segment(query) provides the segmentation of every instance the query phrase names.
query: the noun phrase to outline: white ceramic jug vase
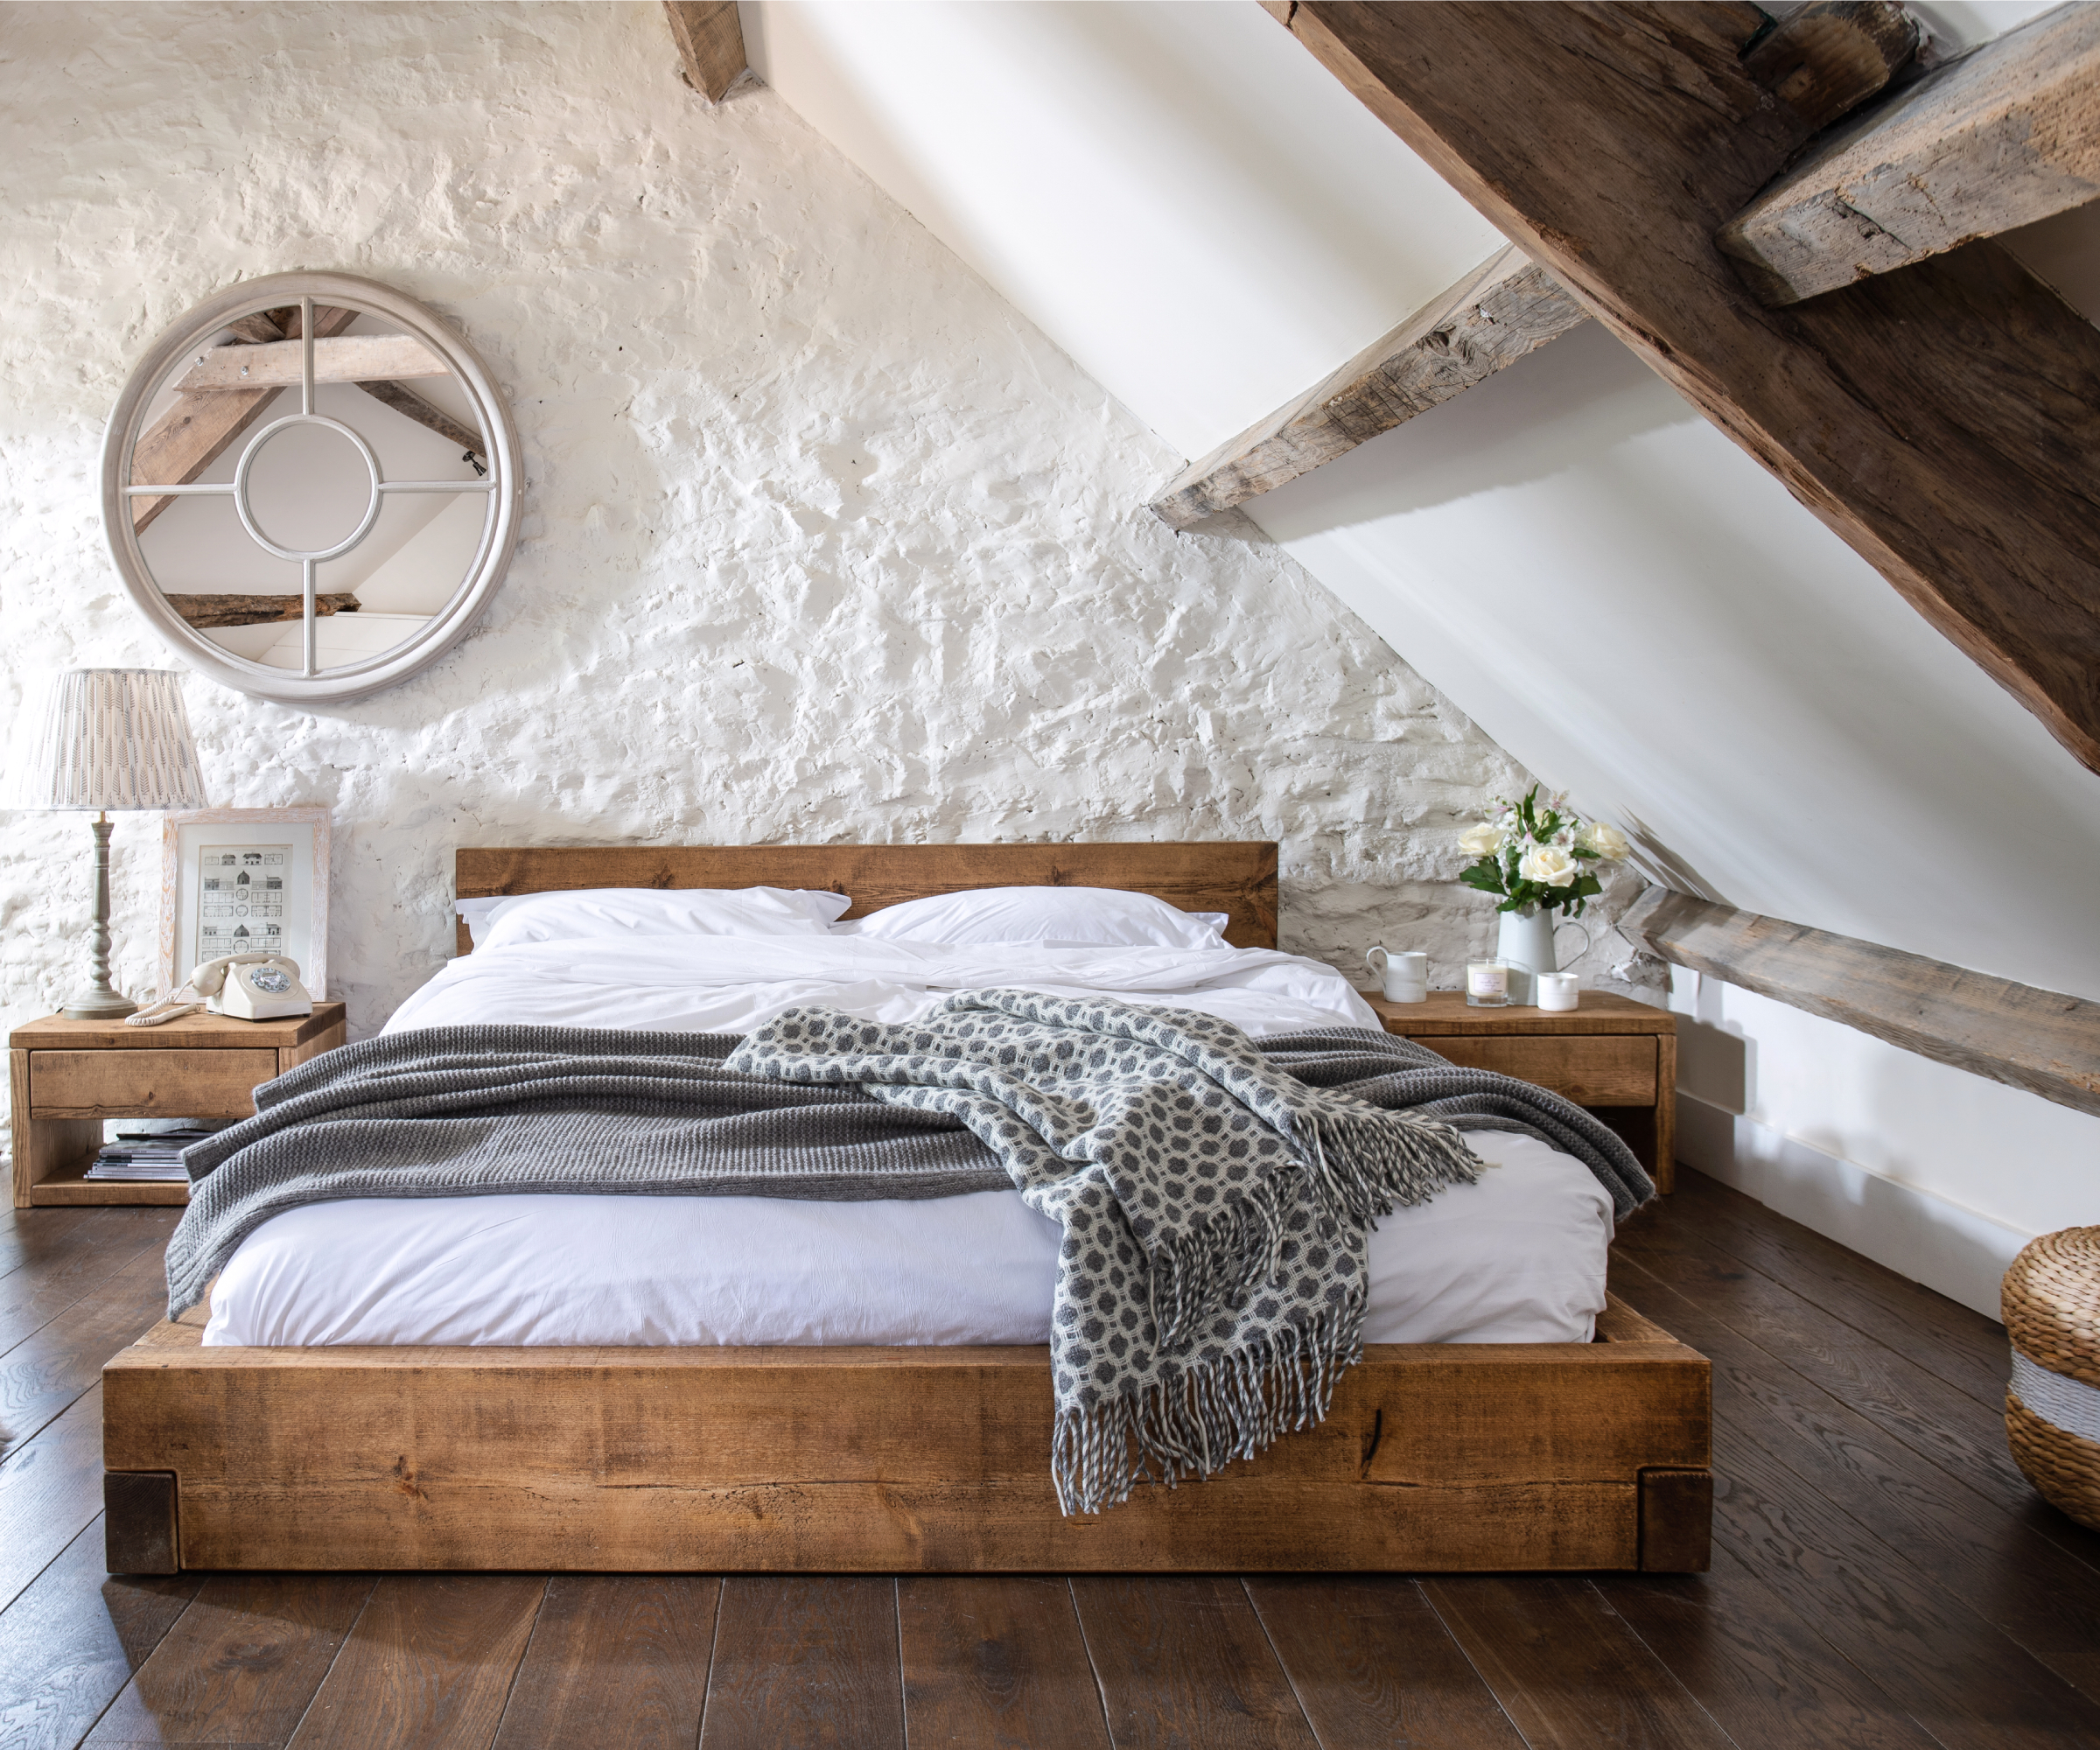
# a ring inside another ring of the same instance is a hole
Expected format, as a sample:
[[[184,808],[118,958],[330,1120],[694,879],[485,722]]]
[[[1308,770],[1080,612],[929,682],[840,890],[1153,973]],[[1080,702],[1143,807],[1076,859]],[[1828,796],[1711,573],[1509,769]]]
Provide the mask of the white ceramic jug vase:
[[[1536,974],[1559,970],[1556,957],[1556,914],[1532,906],[1500,914],[1497,958],[1509,965],[1508,999],[1512,1005],[1533,1005],[1536,1003]],[[1577,956],[1587,951],[1591,942],[1586,930],[1579,922],[1563,919],[1560,923],[1580,931],[1584,942]]]

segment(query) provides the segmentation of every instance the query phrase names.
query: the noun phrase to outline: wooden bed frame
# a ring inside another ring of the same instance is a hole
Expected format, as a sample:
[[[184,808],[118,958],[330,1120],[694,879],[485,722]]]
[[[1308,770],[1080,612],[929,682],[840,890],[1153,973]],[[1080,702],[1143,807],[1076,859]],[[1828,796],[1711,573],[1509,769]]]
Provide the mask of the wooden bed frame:
[[[1206,1482],[1148,1489],[1100,1516],[1060,1516],[1048,1477],[1053,1390],[1044,1348],[203,1348],[203,1309],[157,1328],[104,1368],[107,1550],[111,1572],[166,1573],[186,1569],[875,1572],[1704,1570],[1712,1513],[1710,1378],[1707,1361],[1614,1299],[1589,1345],[1374,1345],[1342,1380],[1326,1422]],[[820,886],[853,894],[853,915],[929,893],[998,885],[1093,885],[1152,892],[1186,909],[1228,912],[1236,945],[1275,945],[1276,846],[1261,844],[460,850],[458,896],[609,886]]]

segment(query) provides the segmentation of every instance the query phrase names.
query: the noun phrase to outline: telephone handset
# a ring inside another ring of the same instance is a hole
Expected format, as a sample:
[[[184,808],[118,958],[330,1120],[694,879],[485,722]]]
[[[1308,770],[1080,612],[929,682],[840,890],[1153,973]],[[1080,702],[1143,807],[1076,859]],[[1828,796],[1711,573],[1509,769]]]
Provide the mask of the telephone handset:
[[[313,1004],[300,981],[300,970],[295,960],[259,950],[222,956],[200,964],[191,975],[186,991],[202,1000],[187,1000],[185,993],[126,1018],[125,1026],[160,1026],[205,1007],[214,1013],[258,1020],[312,1014]]]

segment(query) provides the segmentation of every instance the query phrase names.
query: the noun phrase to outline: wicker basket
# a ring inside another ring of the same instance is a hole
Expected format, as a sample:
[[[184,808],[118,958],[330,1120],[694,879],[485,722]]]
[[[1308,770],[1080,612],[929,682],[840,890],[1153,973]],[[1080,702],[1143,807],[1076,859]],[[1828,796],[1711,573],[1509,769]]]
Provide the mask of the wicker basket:
[[[2039,1237],[2022,1250],[2004,1278],[2000,1304],[2012,1348],[2013,1376],[2006,1402],[2006,1427],[2011,1451],[2020,1467],[2045,1498],[2081,1524],[2100,1530],[2100,1226],[2067,1229]]]

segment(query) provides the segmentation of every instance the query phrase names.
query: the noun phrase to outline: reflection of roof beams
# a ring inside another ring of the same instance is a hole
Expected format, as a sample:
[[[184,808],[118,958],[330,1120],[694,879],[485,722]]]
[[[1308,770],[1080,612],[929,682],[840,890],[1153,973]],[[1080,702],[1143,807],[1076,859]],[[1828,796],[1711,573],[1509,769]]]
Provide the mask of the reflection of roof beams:
[[[712,102],[720,101],[747,64],[735,0],[665,0],[671,32],[683,61],[686,81]]]
[[[484,454],[484,441],[479,432],[458,421],[450,414],[403,383],[388,380],[360,381],[357,386],[380,402],[474,454]]]
[[[237,593],[188,594],[167,593],[165,599],[187,623],[199,627],[220,627],[304,620],[304,597],[300,594],[256,594]],[[354,592],[316,594],[315,612],[321,616],[358,612],[360,604]]]
[[[452,374],[444,361],[419,340],[410,335],[362,335],[317,340],[313,347],[316,383],[441,377]],[[303,346],[297,339],[260,345],[229,345],[209,349],[174,387],[186,393],[242,392],[261,386],[288,387],[301,382]]]
[[[1151,508],[1178,530],[1295,479],[1456,395],[1587,319],[1587,313],[1550,277],[1511,246],[1483,263],[1298,399],[1186,469],[1162,489]]]
[[[190,485],[252,425],[279,392],[278,385],[220,393],[179,396],[172,407],[135,445],[130,481],[136,484]],[[316,312],[316,336],[334,336],[355,319],[356,311],[326,306]],[[130,500],[135,530],[143,531],[174,499],[166,496]],[[217,351],[256,353],[262,347],[227,346]],[[296,307],[289,312],[289,322],[296,333],[299,318]],[[297,340],[284,343],[298,352]]]
[[[2063,6],[2006,34],[1920,80],[1772,184],[1718,231],[1718,247],[1743,263],[1745,276],[1767,304],[1788,304],[2054,214],[2100,196],[2100,6]]]

